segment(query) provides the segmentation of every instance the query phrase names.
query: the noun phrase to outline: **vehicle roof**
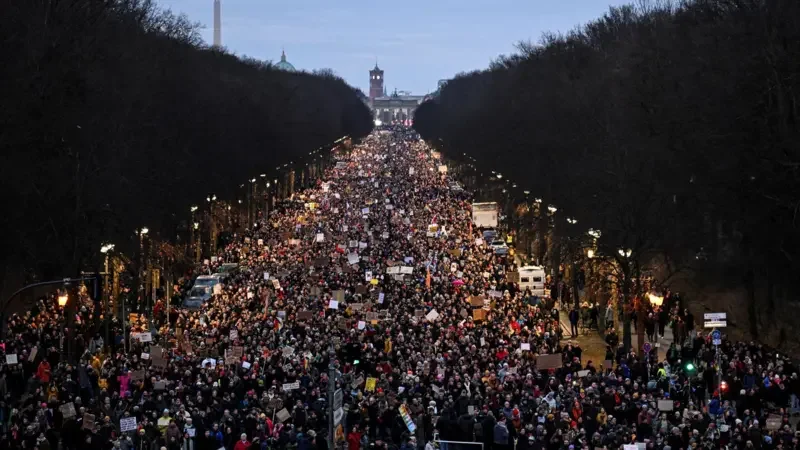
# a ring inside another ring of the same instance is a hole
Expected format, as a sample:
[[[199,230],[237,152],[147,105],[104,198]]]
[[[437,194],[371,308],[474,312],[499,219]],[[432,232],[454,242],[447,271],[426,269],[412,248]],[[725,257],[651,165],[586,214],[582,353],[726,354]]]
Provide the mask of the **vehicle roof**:
[[[215,274],[212,275],[201,275],[196,278],[199,279],[204,279],[202,280],[211,279],[219,279],[221,275]]]
[[[541,266],[524,266],[519,268],[519,271],[543,271],[545,267]]]

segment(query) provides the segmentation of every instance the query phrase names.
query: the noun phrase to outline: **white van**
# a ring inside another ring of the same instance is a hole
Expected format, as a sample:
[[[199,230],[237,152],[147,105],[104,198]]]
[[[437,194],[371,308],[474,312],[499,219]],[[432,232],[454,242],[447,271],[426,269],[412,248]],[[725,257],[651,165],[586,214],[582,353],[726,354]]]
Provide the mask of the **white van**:
[[[535,296],[544,297],[548,296],[549,292],[545,288],[545,284],[546,276],[544,267],[540,266],[524,266],[518,269],[519,277],[519,288],[523,291],[530,289]]]

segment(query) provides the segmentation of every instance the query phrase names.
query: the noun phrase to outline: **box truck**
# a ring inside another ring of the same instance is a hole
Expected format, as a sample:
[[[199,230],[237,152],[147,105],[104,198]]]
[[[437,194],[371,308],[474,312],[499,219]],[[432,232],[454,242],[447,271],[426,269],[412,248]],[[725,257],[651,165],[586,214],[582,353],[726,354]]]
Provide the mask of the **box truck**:
[[[472,203],[472,220],[474,225],[480,228],[495,228],[498,224],[498,207],[496,202],[486,202],[482,203]]]

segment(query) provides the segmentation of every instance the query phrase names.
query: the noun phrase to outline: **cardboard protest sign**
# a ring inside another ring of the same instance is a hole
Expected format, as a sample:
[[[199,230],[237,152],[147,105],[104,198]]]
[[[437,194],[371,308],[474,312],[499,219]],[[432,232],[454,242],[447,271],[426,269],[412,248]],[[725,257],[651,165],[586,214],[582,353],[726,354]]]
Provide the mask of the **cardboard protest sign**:
[[[136,370],[131,372],[131,381],[140,381],[144,380],[145,376],[145,371],[143,370]]]
[[[358,285],[356,288],[356,293],[358,294],[362,294],[362,295],[367,293],[367,287],[364,285]]]
[[[309,320],[313,319],[314,313],[311,311],[305,310],[307,311],[300,311],[297,316],[298,320]]]
[[[379,320],[379,317],[377,312],[367,312],[366,317],[367,320],[370,321],[375,321]]]
[[[76,412],[73,401],[60,406],[59,409],[62,414],[63,418],[67,419],[68,418],[74,417],[76,416]]]
[[[231,351],[231,355],[239,359],[243,357],[243,346],[233,346]]]
[[[82,427],[83,429],[94,430],[95,426],[95,417],[93,414],[85,413],[82,420]]]
[[[348,261],[348,264],[354,265],[359,263],[360,257],[357,253],[349,253],[347,257]]]
[[[345,292],[344,290],[336,290],[332,292],[333,299],[337,301],[338,302],[344,302]]]
[[[482,309],[475,309],[477,310],[473,310],[473,320],[478,321],[482,321],[486,320],[486,310]]]
[[[471,296],[469,300],[471,305],[474,307],[483,307],[484,305],[484,301],[483,297],[479,296]]]
[[[289,419],[291,417],[290,413],[285,409],[287,408],[282,409],[276,413],[276,417],[278,421],[282,423]]]
[[[538,355],[536,363],[537,370],[541,370],[556,369],[562,367],[562,353],[557,354],[543,355]]]
[[[506,279],[508,282],[515,283],[519,283],[520,279],[519,272],[515,271],[509,271],[511,272],[506,272]]]

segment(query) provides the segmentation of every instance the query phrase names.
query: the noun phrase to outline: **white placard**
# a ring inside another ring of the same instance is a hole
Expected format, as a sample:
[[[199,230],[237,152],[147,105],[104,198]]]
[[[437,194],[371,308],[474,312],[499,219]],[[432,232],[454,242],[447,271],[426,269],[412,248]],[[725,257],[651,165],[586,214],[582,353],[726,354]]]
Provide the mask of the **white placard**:
[[[359,321],[358,324],[358,330],[363,330],[365,329],[366,323],[363,321]]]
[[[282,387],[284,391],[289,391],[297,389],[299,389],[299,381],[295,381],[297,382],[289,383],[284,383]]]
[[[264,279],[265,281],[269,280],[270,276],[271,275],[267,272],[265,272],[263,273]]]
[[[150,355],[147,353],[143,352],[140,357],[144,360],[148,360],[150,359]]]
[[[365,242],[359,242],[359,249],[363,249],[367,247],[368,244]]]
[[[366,271],[365,274],[365,280],[368,282],[372,281],[373,275],[372,271]]]
[[[257,241],[258,246],[263,246],[264,244],[263,239],[258,239],[258,243]]]
[[[315,241],[319,243],[324,241],[324,233],[317,233],[315,239]]]
[[[437,309],[433,309],[426,315],[426,319],[431,322],[433,322],[439,317],[439,313],[435,310]]]
[[[243,361],[242,363],[242,367],[245,369],[249,369],[251,367],[251,363],[247,361]]]
[[[590,372],[589,370],[582,370],[577,372],[578,377],[581,378],[588,376]]]
[[[137,426],[137,422],[136,417],[124,417],[120,419],[120,431],[123,432],[132,431],[136,430]]]
[[[334,309],[338,310],[338,301],[334,300],[331,300],[330,299],[328,308],[330,309]]]
[[[231,329],[229,333],[229,336],[230,340],[234,340],[238,339],[239,336],[238,331],[237,329]]]
[[[382,292],[380,292],[378,298],[378,302],[379,304],[383,304],[385,298],[385,294]]]
[[[6,364],[12,365],[13,364],[18,364],[18,358],[17,354],[10,354],[6,355]]]
[[[152,342],[152,336],[151,332],[143,332],[138,334],[138,340],[141,342]]]
[[[530,343],[521,343],[521,350],[526,351],[530,351]]]
[[[349,254],[348,255],[348,263],[352,265],[358,263],[360,259],[358,253],[351,253]]]
[[[365,215],[368,214],[369,214],[370,210],[368,207],[367,208],[363,208],[361,209],[361,213]]]
[[[358,246],[358,241],[356,240],[350,240],[348,246],[348,247],[353,248],[359,247]]]

